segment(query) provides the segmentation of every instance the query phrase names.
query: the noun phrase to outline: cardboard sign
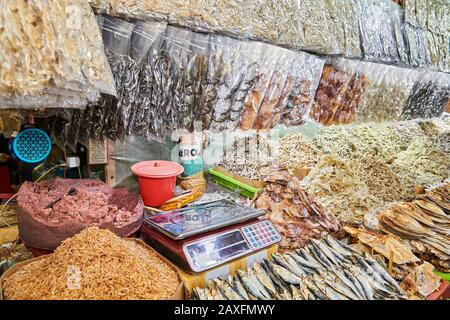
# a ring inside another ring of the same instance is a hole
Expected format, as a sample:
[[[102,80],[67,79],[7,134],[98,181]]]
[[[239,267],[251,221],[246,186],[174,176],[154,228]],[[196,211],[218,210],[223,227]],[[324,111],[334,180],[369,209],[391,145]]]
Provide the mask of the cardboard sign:
[[[106,164],[108,163],[107,150],[107,144],[106,140],[99,141],[90,139],[89,141],[88,152],[88,164],[91,165],[97,165]]]

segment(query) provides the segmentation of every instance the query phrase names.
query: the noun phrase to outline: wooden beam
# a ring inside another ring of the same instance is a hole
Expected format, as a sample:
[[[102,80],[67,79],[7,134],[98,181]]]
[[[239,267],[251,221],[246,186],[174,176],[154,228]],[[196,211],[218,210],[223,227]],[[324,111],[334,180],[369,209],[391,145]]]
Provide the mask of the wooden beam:
[[[108,162],[105,166],[105,178],[107,185],[112,187],[116,185],[116,167],[115,160],[112,159],[111,156],[114,152],[114,142],[108,139],[107,142],[107,158]]]

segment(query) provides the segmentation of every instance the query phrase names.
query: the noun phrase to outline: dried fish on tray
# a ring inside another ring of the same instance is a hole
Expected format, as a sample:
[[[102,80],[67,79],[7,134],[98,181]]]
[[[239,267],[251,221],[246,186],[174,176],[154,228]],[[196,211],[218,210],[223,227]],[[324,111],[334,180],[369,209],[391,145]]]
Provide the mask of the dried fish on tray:
[[[334,215],[338,220],[347,224],[362,224],[365,213],[381,205],[382,201],[370,193],[369,187],[357,176],[350,164],[340,159],[336,156],[324,155],[319,162],[309,173],[302,182],[306,189],[326,211]]]
[[[280,246],[283,250],[300,248],[306,245],[313,238],[320,238],[330,233],[337,231],[339,227],[339,223],[334,217],[327,214],[318,203],[317,204],[307,191],[300,186],[300,181],[286,170],[278,168],[267,168],[262,171],[263,179],[266,184],[264,191],[257,199],[255,203],[256,208],[261,209],[266,211],[266,218],[270,220],[275,226],[282,236],[282,240]]]
[[[192,293],[194,299],[203,300],[342,300],[407,299],[406,294],[384,267],[371,257],[363,255],[342,242],[328,236],[322,240],[312,240],[311,244],[304,248],[293,251],[288,251],[283,254],[274,253],[271,261],[264,259],[262,263],[256,262],[248,271],[238,270],[234,276],[230,276],[227,280],[216,279],[210,280],[205,288],[195,287]]]
[[[450,242],[449,238],[450,232],[450,192],[448,184],[431,191],[419,197],[411,202],[399,202],[381,211],[378,216],[380,224],[380,229],[387,231],[409,241],[414,251],[420,258],[433,264],[436,268],[445,272],[449,272],[450,268]]]

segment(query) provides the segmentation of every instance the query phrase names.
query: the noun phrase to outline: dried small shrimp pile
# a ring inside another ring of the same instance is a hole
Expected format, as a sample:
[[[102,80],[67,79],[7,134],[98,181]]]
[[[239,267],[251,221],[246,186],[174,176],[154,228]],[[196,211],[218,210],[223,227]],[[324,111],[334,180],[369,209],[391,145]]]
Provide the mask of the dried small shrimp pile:
[[[260,170],[273,164],[273,149],[269,140],[260,135],[254,135],[256,136],[243,137],[238,139],[233,143],[232,147],[226,150],[224,155],[218,165],[236,174],[250,179],[257,180],[261,179]]]
[[[324,155],[315,168],[314,167],[303,181],[307,191],[314,196],[317,201],[329,212],[335,215],[342,222],[359,224],[363,222],[365,213],[381,205],[382,201],[371,194],[367,185],[358,177],[349,163],[343,161],[334,156]]]
[[[171,297],[177,289],[180,283],[177,273],[155,253],[134,242],[121,239],[108,230],[92,227],[82,231],[77,235],[64,241],[53,254],[24,266],[9,277],[3,283],[5,299],[24,299],[28,300],[41,299],[54,299],[58,300],[67,299],[107,299],[166,299]]]
[[[369,189],[370,193],[381,200],[386,203],[405,199],[409,196],[413,194],[414,190],[407,189],[400,181],[398,177],[387,164],[382,163],[370,157],[367,157],[351,162],[351,166],[354,168],[356,176],[357,176],[366,184]]]
[[[425,186],[440,182],[449,177],[450,169],[450,159],[449,155],[436,148],[430,140],[426,139],[421,139],[412,143],[408,149],[398,155],[392,166],[393,171],[398,175],[403,184],[409,187],[413,187],[418,185]]]
[[[279,140],[278,161],[280,166],[288,168],[289,170],[293,170],[297,167],[312,167],[316,165],[322,153],[319,149],[314,146],[307,138],[300,134],[287,134]]]

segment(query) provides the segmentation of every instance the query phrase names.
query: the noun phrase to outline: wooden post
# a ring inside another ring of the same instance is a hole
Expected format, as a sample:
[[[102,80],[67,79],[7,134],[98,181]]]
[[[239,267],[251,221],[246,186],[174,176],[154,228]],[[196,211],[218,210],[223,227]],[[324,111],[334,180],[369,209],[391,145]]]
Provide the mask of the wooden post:
[[[115,160],[111,159],[111,157],[110,157],[114,152],[114,142],[108,139],[107,142],[107,163],[105,166],[105,179],[108,186],[115,186],[116,184],[116,167]]]

